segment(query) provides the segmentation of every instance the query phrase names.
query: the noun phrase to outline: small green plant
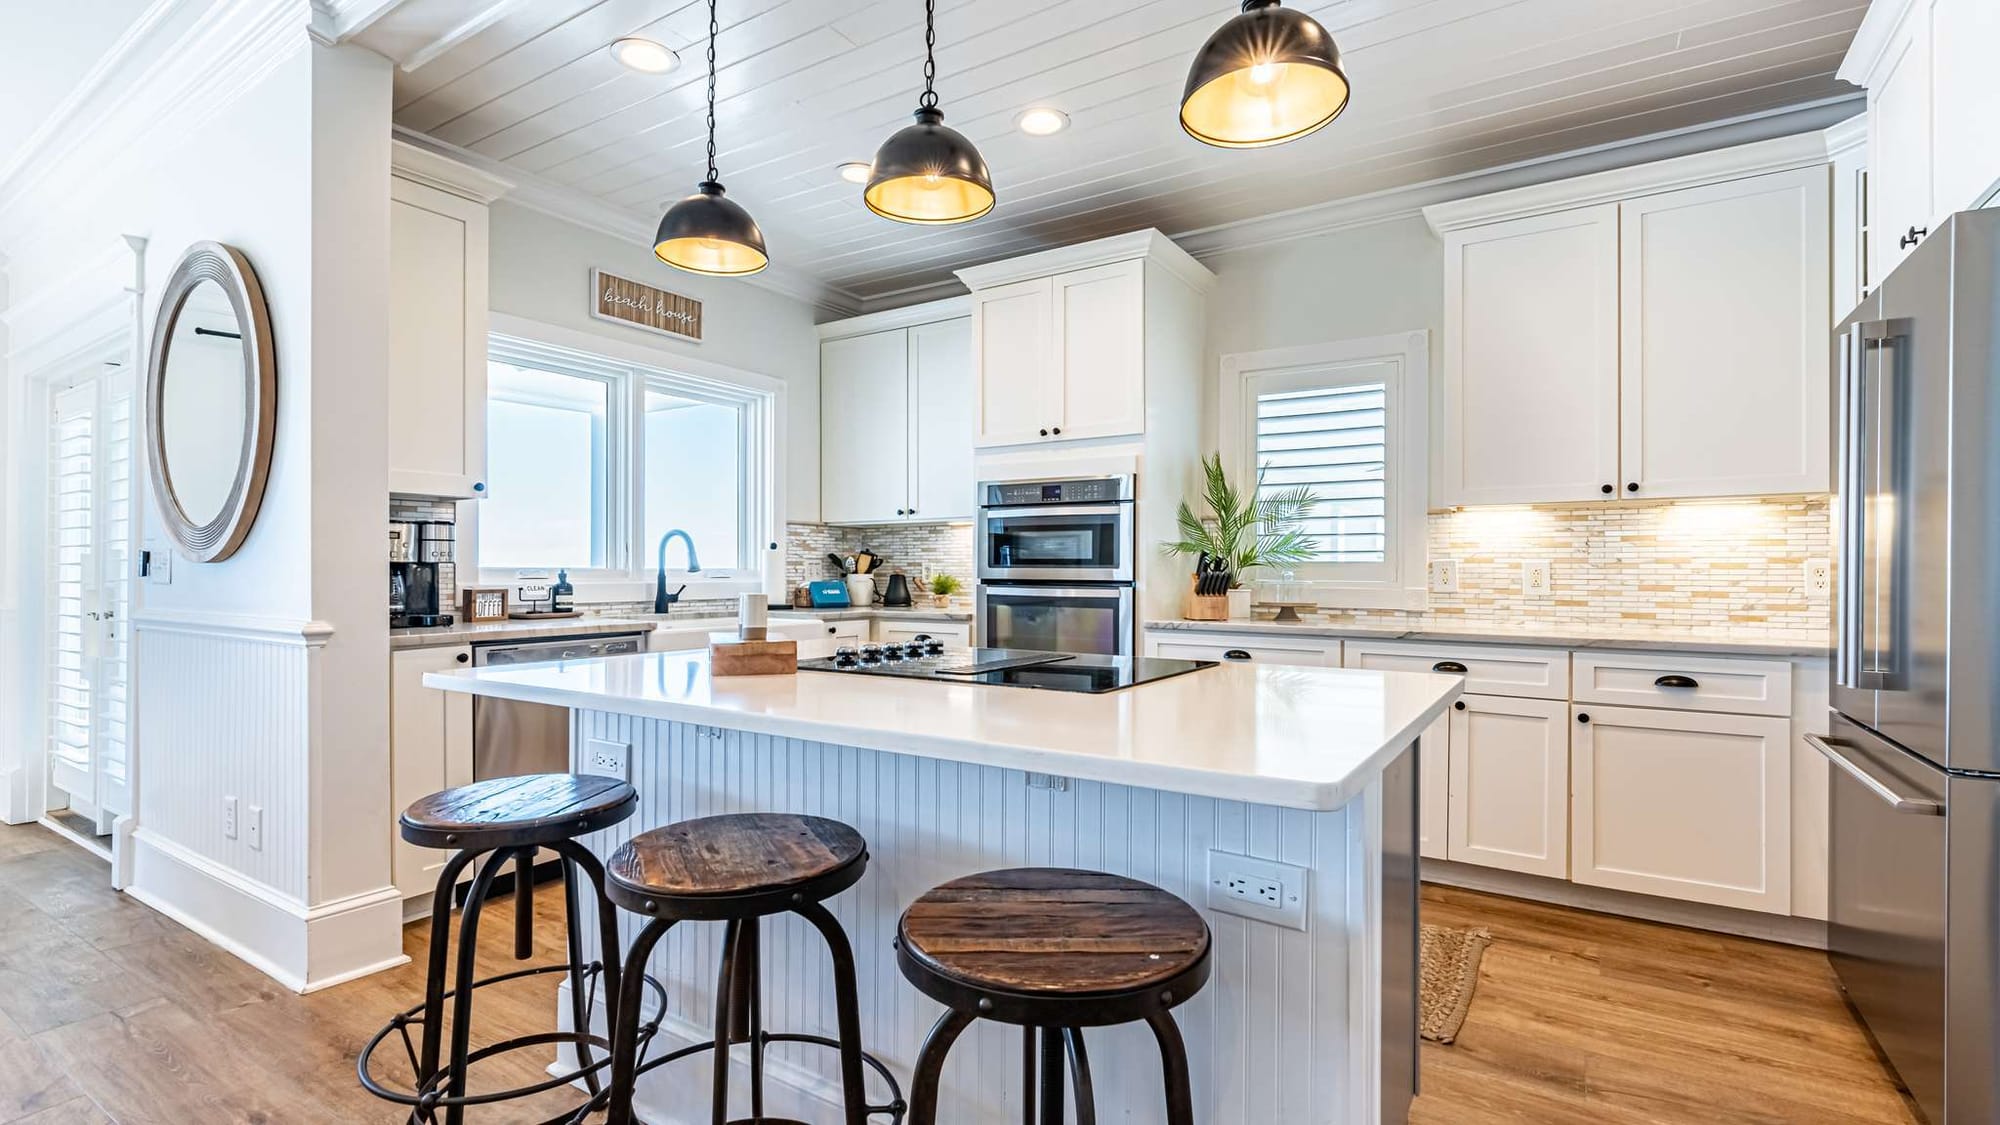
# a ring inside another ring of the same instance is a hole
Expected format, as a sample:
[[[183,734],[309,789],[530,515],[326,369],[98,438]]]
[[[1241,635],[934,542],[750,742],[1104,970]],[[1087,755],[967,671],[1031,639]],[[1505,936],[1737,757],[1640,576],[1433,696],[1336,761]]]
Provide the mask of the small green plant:
[[[959,579],[950,574],[938,574],[931,577],[929,581],[929,590],[935,596],[941,598],[948,598],[960,591],[963,587]]]
[[[1201,518],[1184,500],[1176,514],[1181,539],[1162,545],[1169,554],[1198,556],[1204,553],[1227,563],[1231,588],[1239,588],[1247,571],[1255,567],[1288,567],[1311,561],[1318,554],[1313,541],[1300,527],[1320,499],[1304,485],[1275,491],[1260,498],[1265,470],[1260,469],[1255,485],[1245,494],[1230,483],[1217,453],[1201,461],[1205,481],[1201,499],[1210,514]]]

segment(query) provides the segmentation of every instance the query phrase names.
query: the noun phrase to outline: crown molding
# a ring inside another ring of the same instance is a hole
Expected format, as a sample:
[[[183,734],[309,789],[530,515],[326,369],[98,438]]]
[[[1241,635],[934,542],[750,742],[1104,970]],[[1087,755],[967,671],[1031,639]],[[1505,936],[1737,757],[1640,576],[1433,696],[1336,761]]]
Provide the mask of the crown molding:
[[[1200,292],[1208,292],[1216,283],[1216,276],[1179,245],[1155,228],[1141,230],[956,270],[955,275],[970,289],[975,290],[1140,258],[1158,264]]]
[[[397,138],[391,138],[391,171],[395,176],[482,204],[490,204],[514,189],[514,182]]]
[[[1822,131],[1829,161],[1836,159],[1858,150],[1865,153],[1868,137],[1868,115],[1863,111]]]
[[[308,26],[313,38],[324,45],[338,45],[365,31],[384,16],[404,4],[408,0],[312,0]]]
[[[969,316],[971,312],[970,296],[962,294],[920,304],[912,304],[815,325],[819,340],[825,341],[906,328]]]
[[[656,222],[566,185],[558,184],[480,154],[399,125],[392,128],[393,138],[415,149],[424,150],[513,185],[506,197],[507,202],[637,245],[651,245]],[[840,317],[862,312],[862,298],[848,290],[819,280],[804,272],[774,264],[759,273],[739,280],[805,303]]]
[[[1915,0],[1872,0],[1836,73],[1836,78],[1861,88],[1895,42],[1904,20],[1913,8]],[[1974,4],[1991,0],[1971,0]]]

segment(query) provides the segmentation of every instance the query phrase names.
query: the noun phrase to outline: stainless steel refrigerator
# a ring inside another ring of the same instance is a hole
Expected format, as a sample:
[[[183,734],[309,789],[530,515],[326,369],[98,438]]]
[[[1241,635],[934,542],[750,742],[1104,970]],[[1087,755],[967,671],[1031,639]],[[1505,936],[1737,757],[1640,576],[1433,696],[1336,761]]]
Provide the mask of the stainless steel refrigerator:
[[[1841,983],[1880,1047],[1930,1122],[1987,1123],[2000,1109],[2000,740],[2000,388],[2000,211],[1960,213],[1931,234],[1842,325],[1835,336],[1839,580],[1832,701],[1828,732],[1808,738],[1831,760],[1829,946]]]

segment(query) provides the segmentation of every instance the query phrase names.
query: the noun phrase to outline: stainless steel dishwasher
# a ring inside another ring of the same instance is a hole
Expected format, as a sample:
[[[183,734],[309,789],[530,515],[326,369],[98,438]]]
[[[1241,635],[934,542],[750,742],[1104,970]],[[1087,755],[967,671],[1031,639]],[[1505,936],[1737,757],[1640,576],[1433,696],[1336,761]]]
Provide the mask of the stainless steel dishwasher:
[[[528,774],[570,772],[569,708],[475,696],[473,703],[473,772],[475,780]],[[505,642],[473,646],[474,667],[501,667],[644,652],[646,638],[644,633],[621,633]]]

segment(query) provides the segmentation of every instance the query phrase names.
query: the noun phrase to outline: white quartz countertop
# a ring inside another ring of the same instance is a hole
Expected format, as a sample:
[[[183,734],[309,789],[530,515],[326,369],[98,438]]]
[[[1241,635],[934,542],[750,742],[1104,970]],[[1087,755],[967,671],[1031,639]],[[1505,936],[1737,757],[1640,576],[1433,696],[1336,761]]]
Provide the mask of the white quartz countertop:
[[[756,733],[1285,807],[1327,811],[1345,806],[1461,693],[1461,678],[1436,674],[1225,664],[1103,695],[807,671],[779,676],[711,677],[705,651],[660,653],[428,674],[425,684],[442,690],[728,728]]]
[[[1192,621],[1182,620],[1148,620],[1143,627],[1150,632],[1194,632],[1380,641],[1389,640],[1443,644],[1497,644],[1555,648],[1706,653],[1725,655],[1812,658],[1829,656],[1828,642],[1763,636],[1744,632],[1707,632],[1696,630],[1647,629],[1575,630],[1549,625],[1524,624],[1518,628],[1485,630],[1470,627],[1457,629],[1423,629],[1312,622],[1284,623],[1268,620]]]

